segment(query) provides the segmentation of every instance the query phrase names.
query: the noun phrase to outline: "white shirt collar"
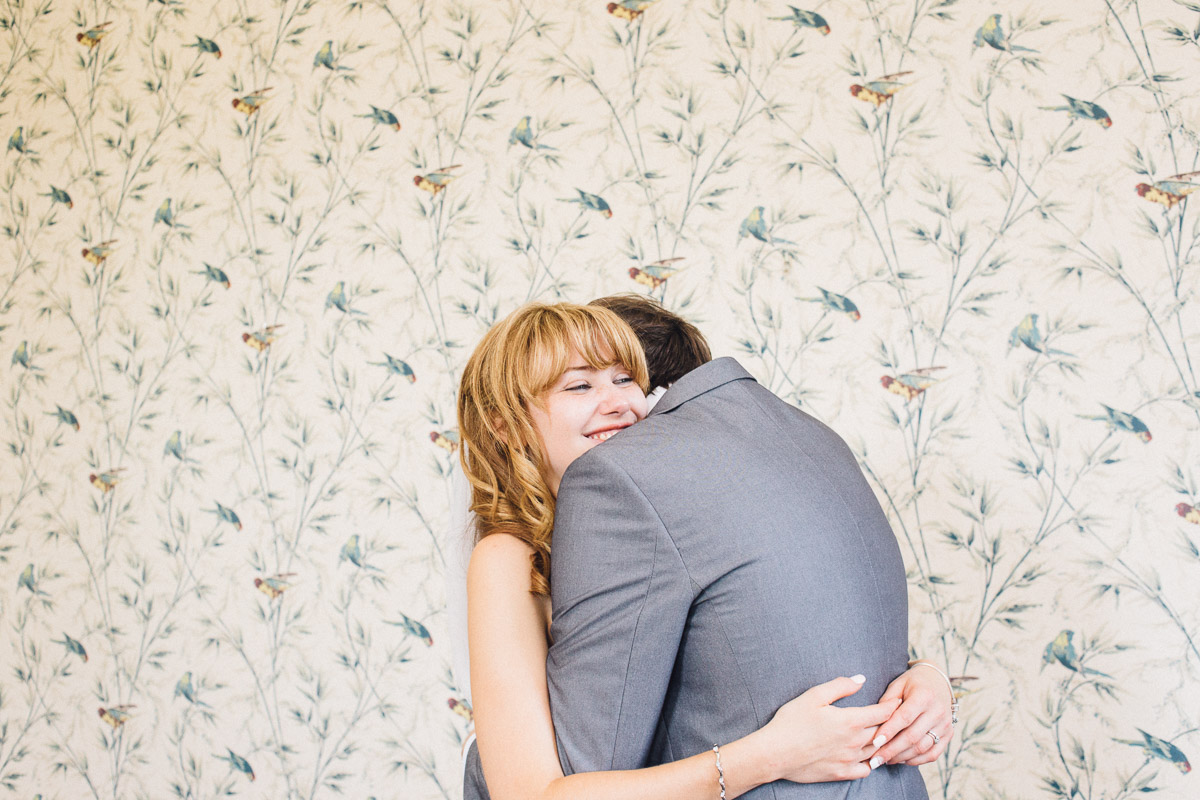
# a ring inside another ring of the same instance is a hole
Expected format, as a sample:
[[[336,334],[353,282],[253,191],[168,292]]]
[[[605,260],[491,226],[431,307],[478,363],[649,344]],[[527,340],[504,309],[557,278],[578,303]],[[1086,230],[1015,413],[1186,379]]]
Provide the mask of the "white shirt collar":
[[[647,413],[652,410],[662,396],[665,394],[669,387],[667,386],[657,386],[646,396],[647,402]]]

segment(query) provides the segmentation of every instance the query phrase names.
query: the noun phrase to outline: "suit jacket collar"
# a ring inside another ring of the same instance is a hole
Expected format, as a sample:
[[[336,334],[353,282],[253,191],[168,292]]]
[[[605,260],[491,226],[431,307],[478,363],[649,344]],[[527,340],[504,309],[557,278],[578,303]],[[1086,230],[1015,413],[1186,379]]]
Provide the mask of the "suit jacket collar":
[[[683,376],[670,387],[650,412],[650,416],[668,412],[688,401],[722,385],[733,381],[746,379],[755,380],[736,360],[730,357],[721,357],[700,366]]]

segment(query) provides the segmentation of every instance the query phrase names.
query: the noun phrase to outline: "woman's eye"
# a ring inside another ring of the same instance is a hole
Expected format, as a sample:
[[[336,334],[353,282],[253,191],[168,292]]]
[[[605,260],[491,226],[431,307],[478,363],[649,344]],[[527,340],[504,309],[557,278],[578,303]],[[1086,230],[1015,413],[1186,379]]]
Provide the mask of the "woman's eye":
[[[565,390],[569,392],[586,390],[591,388],[590,384],[582,383],[566,387]]]
[[[623,375],[617,377],[614,381],[614,383],[621,385],[632,383],[633,381],[632,377]]]

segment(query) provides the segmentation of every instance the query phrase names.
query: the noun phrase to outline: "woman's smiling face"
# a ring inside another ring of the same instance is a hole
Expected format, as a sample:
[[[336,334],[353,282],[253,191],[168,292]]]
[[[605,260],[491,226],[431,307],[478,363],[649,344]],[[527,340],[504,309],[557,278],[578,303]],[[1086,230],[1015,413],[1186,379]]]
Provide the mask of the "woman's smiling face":
[[[580,354],[573,349],[567,370],[553,383],[542,397],[542,403],[529,403],[529,413],[540,438],[547,465],[546,481],[556,497],[562,476],[569,465],[582,454],[624,428],[644,418],[647,412],[646,396],[624,366],[617,364],[601,369],[591,368]]]

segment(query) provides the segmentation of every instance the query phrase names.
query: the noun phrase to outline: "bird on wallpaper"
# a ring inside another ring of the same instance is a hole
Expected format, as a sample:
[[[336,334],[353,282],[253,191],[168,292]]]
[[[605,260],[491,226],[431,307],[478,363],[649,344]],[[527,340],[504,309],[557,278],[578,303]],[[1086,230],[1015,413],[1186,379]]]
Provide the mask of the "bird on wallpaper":
[[[169,455],[173,456],[180,461],[184,460],[182,440],[182,432],[176,429],[170,436],[164,446],[163,453],[164,456]]]
[[[337,69],[333,53],[333,41],[328,39],[320,48],[314,57],[313,66],[315,68],[321,66],[331,70]]]
[[[115,468],[95,474],[89,474],[88,479],[91,484],[100,490],[105,494],[113,490],[121,480],[119,473],[126,469],[122,468]]]
[[[72,427],[78,432],[80,429],[80,424],[76,416],[70,410],[62,408],[60,405],[56,404],[56,410],[53,412],[44,412],[48,415],[56,417],[59,421]]]
[[[923,393],[941,380],[931,377],[931,373],[945,368],[940,365],[918,369],[896,376],[881,376],[881,385],[887,390],[904,398],[906,402],[914,399]]]
[[[34,564],[30,563],[24,569],[19,576],[17,587],[18,589],[25,588],[35,595],[39,593],[36,583],[36,576]]]
[[[1082,416],[1083,419],[1093,419],[1107,422],[1111,429],[1125,431],[1134,434],[1145,443],[1149,443],[1152,439],[1152,435],[1145,423],[1132,414],[1114,409],[1106,405],[1100,404],[1105,411],[1105,415],[1092,415]]]
[[[1197,508],[1187,503],[1181,502],[1176,505],[1175,509],[1178,515],[1188,522],[1195,524],[1200,525],[1200,509]]]
[[[1035,313],[1030,313],[1025,316],[1011,332],[1009,340],[1010,349],[1022,344],[1032,351],[1046,355],[1052,355],[1071,356],[1072,354],[1052,348],[1047,349],[1038,325],[1039,315]]]
[[[204,274],[209,280],[222,285],[227,289],[231,288],[231,283],[226,273],[221,269],[203,262],[204,269],[195,274]]]
[[[274,332],[284,326],[281,324],[275,324],[256,331],[246,332],[242,333],[242,341],[257,351],[261,353],[267,349],[275,340]]]
[[[1039,106],[1041,110],[1060,111],[1066,111],[1071,119],[1080,119],[1096,122],[1106,129],[1112,127],[1112,119],[1102,107],[1090,101],[1080,100],[1064,94],[1063,97],[1067,100],[1067,105],[1053,106]]]
[[[135,705],[127,704],[108,707],[99,706],[98,713],[100,718],[111,726],[115,730],[119,728],[125,724],[131,716],[127,711],[136,707]]]
[[[599,212],[607,218],[611,218],[614,214],[609,205],[603,198],[598,195],[576,188],[579,197],[566,199],[564,202],[578,203],[585,208]]]
[[[739,239],[744,238],[749,235],[762,242],[769,243],[770,238],[765,219],[763,206],[755,206],[741,223],[739,229]]]
[[[1170,177],[1152,184],[1140,183],[1135,187],[1138,195],[1152,202],[1160,203],[1168,209],[1183,201],[1190,194],[1200,189],[1200,181],[1194,180],[1200,177],[1200,172],[1190,172]]]
[[[375,365],[385,366],[390,373],[400,376],[407,380],[411,383],[415,383],[417,379],[414,371],[405,361],[396,358],[385,353],[386,362],[371,362]]]
[[[346,314],[365,314],[365,312],[351,309],[349,305],[349,299],[345,289],[345,281],[338,281],[328,295],[325,302],[325,310],[333,307]]]
[[[110,31],[106,30],[112,21],[106,21],[76,35],[76,40],[89,48],[89,50],[93,49],[99,45],[101,41]]]
[[[348,561],[355,566],[363,569],[379,571],[379,568],[364,563],[363,555],[358,534],[352,534],[344,544],[340,552],[339,561]]]
[[[245,114],[248,118],[258,111],[265,99],[266,93],[272,90],[273,87],[266,87],[239,97],[235,97],[232,102],[232,108]]]
[[[402,612],[397,612],[400,613],[401,620],[397,622],[384,620],[388,624],[400,627],[408,634],[422,641],[428,646],[433,646],[433,638],[426,627],[420,622],[409,617]]]
[[[24,154],[31,152],[27,148],[26,138],[24,133],[23,126],[18,126],[11,135],[8,141],[6,152],[15,150],[19,153]]]
[[[469,723],[473,722],[473,711],[470,703],[464,698],[456,698],[452,697],[448,699],[448,706],[450,710],[460,716]]]
[[[772,236],[766,223],[764,206],[755,206],[739,226],[739,240],[750,236],[761,242],[769,244],[795,244],[794,241]]]
[[[390,110],[384,109],[371,105],[371,112],[367,114],[355,115],[357,116],[372,119],[375,123],[386,125],[397,131],[401,131],[401,124],[396,116]]]
[[[210,706],[196,697],[195,688],[193,681],[193,675],[191,671],[187,671],[178,679],[174,692],[174,697],[182,697],[188,702],[199,707],[210,708]]]
[[[846,314],[853,321],[861,320],[861,314],[855,304],[846,296],[832,292],[818,286],[816,287],[822,296],[818,298],[808,297],[798,299],[810,302],[818,302],[833,311]]]
[[[667,279],[678,273],[679,269],[670,265],[683,261],[684,257],[675,257],[660,260],[640,267],[631,267],[628,274],[634,281],[647,287],[652,291],[656,290],[665,283]]]
[[[173,696],[177,697],[181,696],[190,703],[196,704],[196,701],[192,679],[192,673],[189,671],[183,674],[178,680],[175,688]]]
[[[457,450],[460,441],[458,430],[449,429],[441,432],[436,431],[430,432],[430,439],[435,445],[444,449],[448,452],[452,454]]]
[[[635,20],[643,14],[647,8],[654,4],[658,0],[621,0],[618,2],[612,2],[608,3],[607,8],[608,13],[618,18],[631,22]]]
[[[789,6],[792,13],[788,16],[778,17],[769,17],[768,19],[774,20],[791,21],[798,27],[806,27],[816,29],[824,35],[828,35],[832,30],[826,20],[819,14],[815,12],[800,9],[793,6]]]
[[[1036,52],[1029,48],[1012,45],[1002,28],[1001,20],[1002,14],[991,14],[975,34],[974,45],[978,49],[986,44],[994,49],[1005,52]]]
[[[31,355],[27,341],[22,341],[14,351],[11,360],[11,365],[18,365],[26,369],[32,369]]]
[[[272,600],[276,599],[292,586],[283,579],[294,576],[295,573],[284,573],[262,578],[257,576],[254,580],[254,586],[261,592],[265,594]]]
[[[1185,754],[1176,746],[1170,742],[1137,728],[1143,739],[1142,741],[1114,738],[1113,741],[1142,749],[1148,758],[1157,758],[1172,763],[1181,773],[1186,774],[1190,772],[1192,768]]]
[[[430,193],[435,196],[446,188],[457,176],[450,174],[452,170],[458,169],[462,166],[457,164],[439,168],[429,173],[414,176],[413,181],[415,186]]]
[[[557,149],[550,146],[536,143],[532,129],[530,116],[523,116],[511,131],[509,139],[509,145],[521,144],[527,148],[537,150],[552,150]]]
[[[112,246],[118,240],[107,240],[82,249],[82,256],[94,265],[99,266],[108,258],[112,251]]]
[[[222,56],[221,49],[215,41],[196,35],[196,42],[184,46],[189,47],[194,47],[204,53],[212,54],[219,60]]]
[[[85,664],[88,660],[88,656],[86,651],[82,644],[64,632],[62,640],[51,640],[57,644],[62,644],[72,653],[80,657]]]
[[[156,211],[152,225],[156,225],[161,222],[170,228],[187,227],[176,221],[171,198],[166,198]]]
[[[866,85],[854,84],[850,87],[850,92],[855,98],[872,103],[878,108],[885,102],[891,99],[896,92],[908,85],[896,79],[913,74],[910,70],[898,73],[890,74],[868,82]]]
[[[51,185],[50,192],[41,195],[50,197],[53,201],[67,206],[68,210],[73,209],[73,201],[69,194],[64,190]]]
[[[1082,665],[1073,643],[1074,631],[1064,629],[1044,648],[1042,669],[1049,664],[1058,663],[1070,670],[1081,675],[1093,675],[1102,677],[1111,678],[1111,676],[1097,670]]]
[[[233,509],[223,506],[221,503],[214,501],[216,506],[215,512],[220,520],[235,526],[240,532],[243,528],[243,525],[235,511]]]
[[[237,754],[231,749],[227,748],[228,756],[219,755],[215,755],[215,757],[229,762],[233,768],[247,776],[251,782],[255,780],[255,774],[248,761],[244,758]]]

